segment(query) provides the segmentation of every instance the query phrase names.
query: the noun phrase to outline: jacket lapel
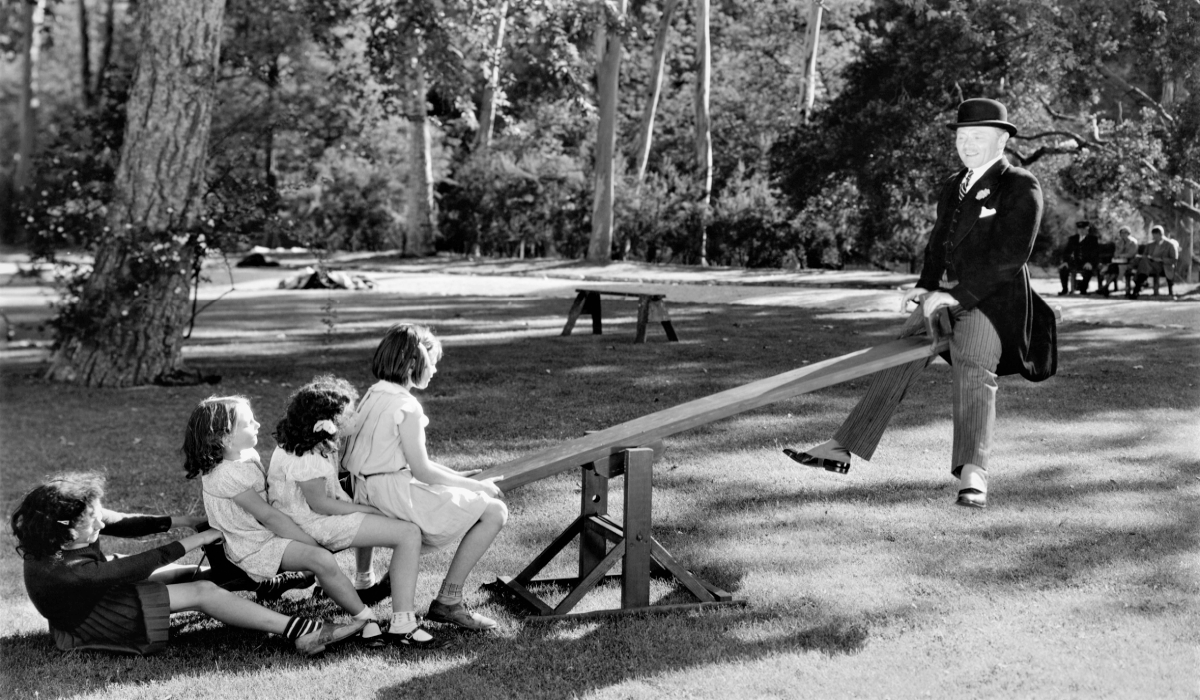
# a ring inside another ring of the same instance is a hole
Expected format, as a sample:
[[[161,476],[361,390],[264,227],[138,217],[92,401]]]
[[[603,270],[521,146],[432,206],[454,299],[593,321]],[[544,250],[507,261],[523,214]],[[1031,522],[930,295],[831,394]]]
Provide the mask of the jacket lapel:
[[[978,220],[980,211],[985,204],[990,201],[994,202],[1000,177],[1009,166],[1006,159],[1002,157],[980,177],[964,197],[961,203],[957,224],[950,243],[952,248],[960,244],[969,234]],[[980,196],[986,189],[987,195]]]

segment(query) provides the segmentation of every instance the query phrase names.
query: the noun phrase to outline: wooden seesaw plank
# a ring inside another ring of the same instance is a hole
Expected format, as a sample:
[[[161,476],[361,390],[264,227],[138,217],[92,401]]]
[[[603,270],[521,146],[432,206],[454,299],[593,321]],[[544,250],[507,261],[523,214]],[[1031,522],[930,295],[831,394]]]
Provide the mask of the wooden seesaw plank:
[[[949,349],[949,339],[944,337],[933,343],[927,335],[901,339],[810,365],[688,402],[573,439],[488,469],[472,477],[476,479],[503,477],[496,484],[505,491],[608,457],[622,449],[647,445],[668,436],[791,397],[869,375],[887,368],[923,359]]]

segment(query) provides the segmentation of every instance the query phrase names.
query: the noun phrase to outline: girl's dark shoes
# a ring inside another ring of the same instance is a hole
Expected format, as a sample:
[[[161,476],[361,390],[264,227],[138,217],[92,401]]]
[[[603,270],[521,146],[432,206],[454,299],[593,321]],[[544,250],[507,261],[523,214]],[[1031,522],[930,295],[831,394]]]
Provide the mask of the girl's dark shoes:
[[[315,576],[308,572],[284,572],[259,583],[254,589],[258,603],[273,601],[280,599],[284,593],[290,590],[299,590],[308,588],[314,585],[316,581]]]
[[[419,626],[410,632],[406,633],[396,633],[390,632],[390,624],[386,627],[376,626],[379,633],[369,637],[364,635],[370,632],[370,628],[364,629],[364,634],[362,638],[364,645],[370,648],[380,648],[386,646],[408,647],[420,649],[434,649],[443,647],[447,642],[432,636],[428,631]],[[423,641],[416,638],[417,632],[423,632],[431,638]]]
[[[425,620],[454,625],[466,629],[480,631],[490,630],[497,627],[496,621],[472,611],[462,601],[451,606],[435,600],[431,602]]]

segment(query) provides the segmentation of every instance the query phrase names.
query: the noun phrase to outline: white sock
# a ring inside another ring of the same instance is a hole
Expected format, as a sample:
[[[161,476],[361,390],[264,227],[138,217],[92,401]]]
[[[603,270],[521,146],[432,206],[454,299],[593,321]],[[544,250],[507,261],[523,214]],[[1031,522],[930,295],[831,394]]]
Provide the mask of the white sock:
[[[373,570],[369,570],[365,572],[356,572],[352,579],[355,590],[362,590],[367,589],[374,585],[376,581]]]
[[[974,488],[983,493],[987,493],[987,474],[986,470],[976,465],[970,464],[965,464],[960,474],[960,489]]]
[[[367,624],[362,629],[361,634],[363,638],[371,638],[382,634],[382,631],[378,624],[374,611],[368,606],[364,606],[363,610],[351,617],[356,620],[366,620]]]
[[[433,637],[424,631],[419,629],[416,619],[415,611],[402,611],[398,612],[393,612],[389,632],[393,634],[407,634],[416,630],[413,634],[413,639],[419,642],[425,642],[431,640]]]

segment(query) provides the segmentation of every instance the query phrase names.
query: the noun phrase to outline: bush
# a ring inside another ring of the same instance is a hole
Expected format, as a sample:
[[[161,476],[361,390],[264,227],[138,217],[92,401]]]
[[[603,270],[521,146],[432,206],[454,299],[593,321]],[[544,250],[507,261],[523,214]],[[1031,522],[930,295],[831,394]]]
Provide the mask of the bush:
[[[591,198],[590,184],[577,163],[564,155],[534,151],[520,156],[500,148],[471,156],[461,163],[449,182],[442,185],[439,223],[442,239],[438,245],[449,250],[472,254],[516,256],[523,245],[533,254],[574,257],[585,255],[588,245]]]

